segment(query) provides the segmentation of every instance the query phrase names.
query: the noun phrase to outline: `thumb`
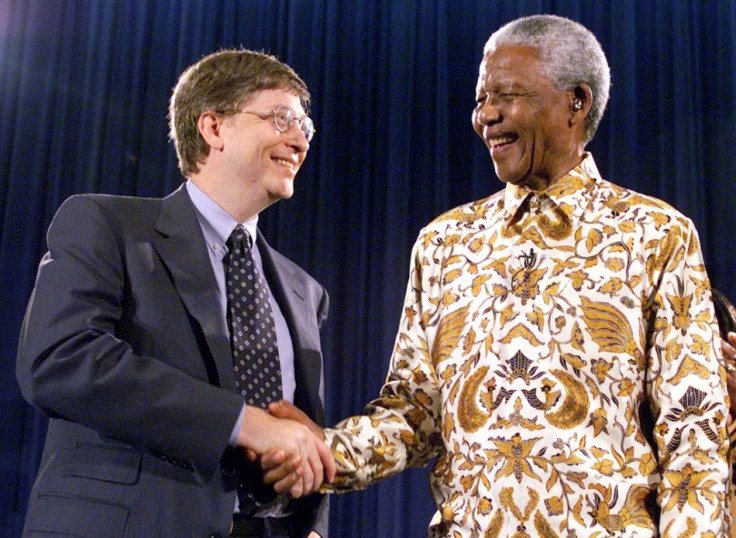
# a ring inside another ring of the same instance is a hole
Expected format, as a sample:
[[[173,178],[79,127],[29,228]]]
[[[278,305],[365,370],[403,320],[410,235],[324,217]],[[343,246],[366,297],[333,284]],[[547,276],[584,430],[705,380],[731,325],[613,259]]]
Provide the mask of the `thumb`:
[[[268,409],[270,414],[278,418],[288,419],[296,421],[308,427],[313,434],[319,439],[324,440],[324,434],[321,428],[315,423],[301,410],[296,407],[288,401],[283,399],[281,400],[270,404]]]
[[[278,418],[284,418],[298,421],[304,424],[306,419],[306,421],[310,420],[303,411],[300,410],[287,400],[283,399],[270,404],[268,410],[270,414]]]

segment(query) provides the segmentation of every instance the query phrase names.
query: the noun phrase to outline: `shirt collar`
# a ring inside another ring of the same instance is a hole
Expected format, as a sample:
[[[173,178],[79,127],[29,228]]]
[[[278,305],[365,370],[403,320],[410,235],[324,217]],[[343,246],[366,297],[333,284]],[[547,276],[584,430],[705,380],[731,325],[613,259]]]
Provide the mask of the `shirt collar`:
[[[227,251],[226,242],[235,227],[240,224],[244,227],[251,236],[252,244],[256,243],[258,215],[243,223],[239,223],[195,184],[191,180],[187,180],[186,185],[187,191],[197,211],[198,217],[206,243],[211,250],[220,256],[224,256]]]
[[[601,177],[591,153],[586,152],[581,162],[566,174],[543,191],[534,191],[524,186],[519,186],[511,184],[506,184],[504,198],[504,205],[508,221],[514,216],[528,199],[536,197],[538,203],[551,203],[558,206],[565,204],[570,207],[570,214],[578,216],[584,212],[589,203],[589,193],[595,189],[596,184]]]

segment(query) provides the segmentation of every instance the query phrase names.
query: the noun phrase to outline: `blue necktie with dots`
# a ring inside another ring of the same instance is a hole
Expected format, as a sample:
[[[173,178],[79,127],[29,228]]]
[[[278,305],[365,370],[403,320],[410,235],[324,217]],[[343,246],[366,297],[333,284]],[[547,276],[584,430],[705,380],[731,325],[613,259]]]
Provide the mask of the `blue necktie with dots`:
[[[241,226],[237,226],[231,234],[227,242],[229,250],[225,258],[228,317],[236,383],[247,404],[264,408],[270,403],[281,399],[283,394],[276,331],[266,284],[252,257],[250,234]]]

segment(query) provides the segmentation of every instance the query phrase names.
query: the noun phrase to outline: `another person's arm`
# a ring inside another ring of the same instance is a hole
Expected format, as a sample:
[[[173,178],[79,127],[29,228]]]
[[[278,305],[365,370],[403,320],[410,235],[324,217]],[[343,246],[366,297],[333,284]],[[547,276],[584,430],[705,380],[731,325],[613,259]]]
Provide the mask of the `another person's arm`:
[[[730,331],[721,342],[721,347],[725,363],[726,363],[727,377],[726,379],[730,403],[730,411],[728,425],[728,429],[729,437],[732,443],[736,443],[736,333]]]
[[[378,398],[365,406],[361,414],[344,420],[335,426],[324,430],[326,441],[331,448],[337,464],[337,473],[334,483],[324,485],[323,491],[345,491],[364,488],[377,481],[393,475],[408,467],[424,465],[442,449],[442,442],[439,428],[441,401],[437,376],[435,372],[423,320],[424,312],[431,308],[427,290],[430,279],[422,276],[421,252],[422,238],[415,247],[409,282],[402,316],[386,381]],[[295,477],[289,475],[289,467],[267,456],[262,462],[268,483],[275,484],[278,491],[288,491],[290,482]],[[308,422],[301,417],[293,407],[283,403],[271,408],[274,414]]]

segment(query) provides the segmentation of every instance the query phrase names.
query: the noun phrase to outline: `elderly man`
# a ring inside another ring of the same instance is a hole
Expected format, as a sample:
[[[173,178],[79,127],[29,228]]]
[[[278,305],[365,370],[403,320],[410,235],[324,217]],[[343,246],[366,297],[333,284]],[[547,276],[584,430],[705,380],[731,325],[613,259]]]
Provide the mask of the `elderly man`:
[[[584,152],[603,115],[609,92],[609,67],[599,43],[585,27],[564,18],[542,15],[515,20],[492,35],[486,45],[478,79],[473,126],[489,150],[504,191],[442,214],[422,230],[413,250],[410,280],[387,380],[377,400],[324,434],[338,462],[337,490],[357,489],[437,456],[430,483],[438,509],[428,528],[430,536],[722,536],[726,530],[727,452],[727,397],[709,285],[693,223],[664,202],[616,186],[601,178],[591,154]],[[290,480],[273,467],[268,478],[285,488]],[[646,432],[639,414],[653,416],[654,426]],[[271,412],[296,417],[282,404]]]

